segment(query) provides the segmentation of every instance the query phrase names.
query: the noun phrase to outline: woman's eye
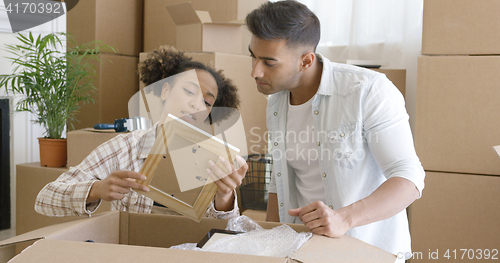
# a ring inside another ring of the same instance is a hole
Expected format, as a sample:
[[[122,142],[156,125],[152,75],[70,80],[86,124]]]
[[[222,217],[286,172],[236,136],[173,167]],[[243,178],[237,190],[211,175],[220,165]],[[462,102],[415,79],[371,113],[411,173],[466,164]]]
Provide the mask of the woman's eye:
[[[212,107],[212,105],[206,101],[205,102],[206,106],[208,107]]]
[[[193,92],[185,88],[182,89],[186,90],[184,91],[190,95],[195,95]]]

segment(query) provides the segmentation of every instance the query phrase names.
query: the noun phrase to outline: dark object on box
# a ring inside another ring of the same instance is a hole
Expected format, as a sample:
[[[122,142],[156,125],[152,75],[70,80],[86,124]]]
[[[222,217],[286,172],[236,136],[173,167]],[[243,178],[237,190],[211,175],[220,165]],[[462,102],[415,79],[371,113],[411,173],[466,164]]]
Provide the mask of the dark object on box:
[[[228,235],[233,235],[242,233],[244,232],[233,231],[229,230],[215,229],[211,229],[208,233],[197,245],[197,247],[201,248],[213,237],[217,234]]]
[[[148,127],[152,126],[148,122],[144,117],[136,117],[132,118],[126,118],[116,119],[113,124],[96,124],[94,125],[94,129],[113,129],[117,132],[122,132],[131,131],[150,128]]]
[[[268,186],[271,178],[272,164],[272,156],[270,155],[258,154],[248,155],[247,161],[249,168],[240,188],[241,202],[243,209],[266,210],[267,208]]]

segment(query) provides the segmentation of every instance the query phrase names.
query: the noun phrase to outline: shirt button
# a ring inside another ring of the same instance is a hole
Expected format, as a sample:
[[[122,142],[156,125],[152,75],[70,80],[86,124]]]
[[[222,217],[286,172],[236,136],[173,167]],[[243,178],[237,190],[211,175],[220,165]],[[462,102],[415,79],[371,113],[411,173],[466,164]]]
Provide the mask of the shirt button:
[[[329,208],[333,210],[333,206],[331,205],[329,205]]]
[[[341,133],[340,136],[343,137],[345,136],[345,133]]]
[[[326,178],[326,173],[324,173],[322,174],[323,178]]]
[[[275,141],[274,146],[278,146],[278,143],[276,142]]]
[[[283,203],[280,203],[280,207],[283,207]]]
[[[315,115],[318,115],[319,113],[318,109],[317,111],[316,109],[314,112]]]
[[[280,177],[281,175],[281,173],[278,173],[277,176]]]
[[[322,144],[319,142],[316,144],[319,146]]]
[[[274,112],[274,116],[277,116],[279,114],[276,112]]]

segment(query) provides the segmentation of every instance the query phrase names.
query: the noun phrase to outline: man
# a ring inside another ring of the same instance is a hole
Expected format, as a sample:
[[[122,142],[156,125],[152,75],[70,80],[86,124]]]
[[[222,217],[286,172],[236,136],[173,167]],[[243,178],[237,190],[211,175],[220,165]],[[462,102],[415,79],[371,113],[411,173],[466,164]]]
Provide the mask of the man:
[[[252,34],[249,50],[253,59],[252,77],[256,80],[257,88],[263,94],[270,95],[267,110],[267,124],[272,145],[273,163],[273,174],[269,189],[267,220],[294,223],[301,221],[315,233],[333,237],[339,237],[348,234],[396,255],[401,259],[411,250],[408,223],[405,208],[422,195],[425,174],[415,151],[402,95],[397,89],[383,74],[353,66],[333,63],[315,51],[320,38],[320,24],[318,18],[304,5],[295,1],[281,1],[264,4],[246,17],[247,26]]]

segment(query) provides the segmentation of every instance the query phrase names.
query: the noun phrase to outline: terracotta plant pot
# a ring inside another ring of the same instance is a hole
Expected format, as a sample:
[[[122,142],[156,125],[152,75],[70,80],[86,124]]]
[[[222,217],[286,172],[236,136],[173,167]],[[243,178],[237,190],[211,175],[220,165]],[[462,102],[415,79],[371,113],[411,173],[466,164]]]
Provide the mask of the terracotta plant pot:
[[[67,139],[58,139],[42,138],[38,138],[39,142],[40,152],[40,162],[41,166],[48,167],[65,167],[67,162]]]

